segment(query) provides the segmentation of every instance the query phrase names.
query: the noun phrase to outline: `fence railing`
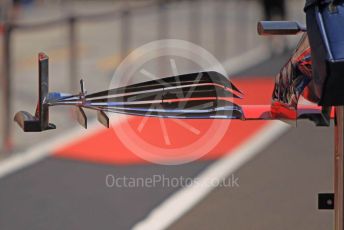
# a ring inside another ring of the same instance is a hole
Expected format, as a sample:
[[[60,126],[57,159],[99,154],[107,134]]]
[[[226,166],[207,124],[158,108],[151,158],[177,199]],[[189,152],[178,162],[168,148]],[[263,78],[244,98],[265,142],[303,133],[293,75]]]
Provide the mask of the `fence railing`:
[[[121,58],[124,58],[129,49],[128,41],[130,41],[130,18],[132,14],[136,14],[145,13],[144,10],[154,7],[158,7],[159,11],[163,12],[166,8],[166,5],[174,1],[168,1],[159,0],[155,1],[150,1],[149,3],[137,6],[129,6],[129,4],[125,4],[119,9],[93,14],[83,15],[85,14],[72,14],[56,19],[32,23],[19,23],[8,20],[5,19],[3,25],[3,56],[2,85],[2,101],[3,105],[2,124],[2,152],[9,152],[13,149],[12,134],[11,130],[12,122],[12,108],[11,104],[12,100],[12,94],[11,90],[12,86],[12,52],[11,48],[12,44],[12,33],[17,30],[26,31],[43,30],[66,25],[68,28],[69,69],[70,91],[76,88],[78,84],[77,74],[78,70],[78,53],[76,24],[80,22],[87,22],[91,21],[96,22],[100,22],[106,20],[121,20],[121,26],[120,32],[121,36]],[[166,29],[167,19],[164,18],[160,23],[161,24],[158,29],[161,35],[166,34]]]

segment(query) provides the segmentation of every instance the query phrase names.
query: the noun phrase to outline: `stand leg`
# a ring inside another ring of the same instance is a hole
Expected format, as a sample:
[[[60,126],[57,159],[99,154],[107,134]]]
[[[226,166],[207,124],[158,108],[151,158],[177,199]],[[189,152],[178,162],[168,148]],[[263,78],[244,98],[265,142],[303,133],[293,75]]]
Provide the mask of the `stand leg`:
[[[343,222],[344,216],[343,208],[344,206],[343,192],[344,186],[343,180],[344,178],[344,170],[343,172],[344,165],[344,161],[343,157],[344,147],[343,143],[344,133],[344,106],[337,106],[335,109],[336,113],[335,120],[335,143],[334,176],[334,183],[335,199],[334,203],[335,207],[335,230],[343,230],[344,228]]]

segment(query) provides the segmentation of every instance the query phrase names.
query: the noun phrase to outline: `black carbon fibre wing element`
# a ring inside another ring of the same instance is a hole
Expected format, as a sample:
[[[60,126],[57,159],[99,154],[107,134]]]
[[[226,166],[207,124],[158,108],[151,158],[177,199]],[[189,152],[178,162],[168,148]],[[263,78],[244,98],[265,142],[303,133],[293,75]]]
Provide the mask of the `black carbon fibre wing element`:
[[[111,89],[89,94],[86,92],[83,81],[80,82],[81,88],[80,93],[74,95],[48,92],[48,73],[47,71],[48,59],[46,55],[40,54],[39,102],[34,116],[27,112],[18,112],[15,117],[15,121],[22,127],[24,131],[41,131],[50,129],[55,127],[49,121],[49,106],[55,106],[64,105],[76,107],[78,121],[83,127],[87,128],[87,118],[83,109],[89,109],[98,111],[97,117],[99,122],[109,128],[109,118],[106,113],[117,113],[130,115],[184,119],[242,119],[243,115],[241,107],[235,104],[234,100],[242,98],[242,92],[223,75],[212,71],[187,74],[169,77]]]

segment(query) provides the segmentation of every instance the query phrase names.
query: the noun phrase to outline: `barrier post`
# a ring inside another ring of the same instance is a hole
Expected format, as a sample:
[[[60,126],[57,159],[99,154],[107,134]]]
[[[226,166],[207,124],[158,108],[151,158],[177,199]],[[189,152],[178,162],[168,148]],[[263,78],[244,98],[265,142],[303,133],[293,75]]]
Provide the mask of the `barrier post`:
[[[77,64],[78,54],[76,26],[76,20],[75,16],[70,16],[68,22],[68,31],[69,51],[69,66],[70,88],[71,92],[75,92],[78,88],[79,84],[79,80],[80,76],[78,76],[78,68]]]
[[[200,32],[200,26],[201,18],[200,11],[202,8],[202,0],[190,0],[188,1],[189,7],[189,34],[190,32],[189,37],[190,41],[199,45],[201,41]]]
[[[159,39],[164,39],[168,38],[168,32],[169,34],[168,27],[169,27],[168,22],[167,5],[166,1],[165,0],[161,0],[159,1],[158,12],[159,17],[158,22],[158,35]]]
[[[344,228],[343,222],[344,218],[344,202],[343,195],[344,185],[343,181],[344,177],[344,143],[344,106],[337,106],[335,109],[335,145],[334,168],[334,192],[335,222],[335,230],[343,230]]]
[[[227,0],[216,0],[218,1],[214,1],[215,7],[214,6],[215,13],[214,11],[215,16],[214,25],[215,31],[213,35],[214,39],[215,47],[215,54],[218,59],[222,61],[226,58],[227,42],[227,29],[226,27],[228,10],[227,12]]]
[[[129,50],[129,46],[131,37],[130,30],[131,23],[130,22],[130,12],[128,6],[126,5],[123,10],[121,16],[121,42],[120,40],[121,48],[120,52],[121,58],[122,61],[128,54]]]
[[[12,144],[11,126],[12,122],[11,117],[12,117],[11,110],[11,36],[12,28],[11,24],[7,21],[5,21],[3,31],[3,52],[2,56],[3,60],[2,59],[3,64],[2,69],[2,93],[3,109],[2,113],[3,139],[2,144],[4,153],[9,153],[12,149],[13,145]]]

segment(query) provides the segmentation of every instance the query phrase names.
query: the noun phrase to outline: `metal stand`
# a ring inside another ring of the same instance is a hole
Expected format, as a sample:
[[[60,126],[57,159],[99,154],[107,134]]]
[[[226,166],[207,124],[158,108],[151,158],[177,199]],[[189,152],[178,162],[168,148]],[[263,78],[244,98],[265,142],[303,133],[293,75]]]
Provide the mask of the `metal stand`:
[[[335,198],[334,202],[335,212],[335,230],[343,230],[344,228],[343,219],[344,221],[344,202],[343,195],[344,185],[343,181],[344,177],[344,156],[343,158],[344,152],[344,143],[343,145],[344,139],[344,106],[337,106],[335,109],[335,144],[334,177],[334,190]]]

